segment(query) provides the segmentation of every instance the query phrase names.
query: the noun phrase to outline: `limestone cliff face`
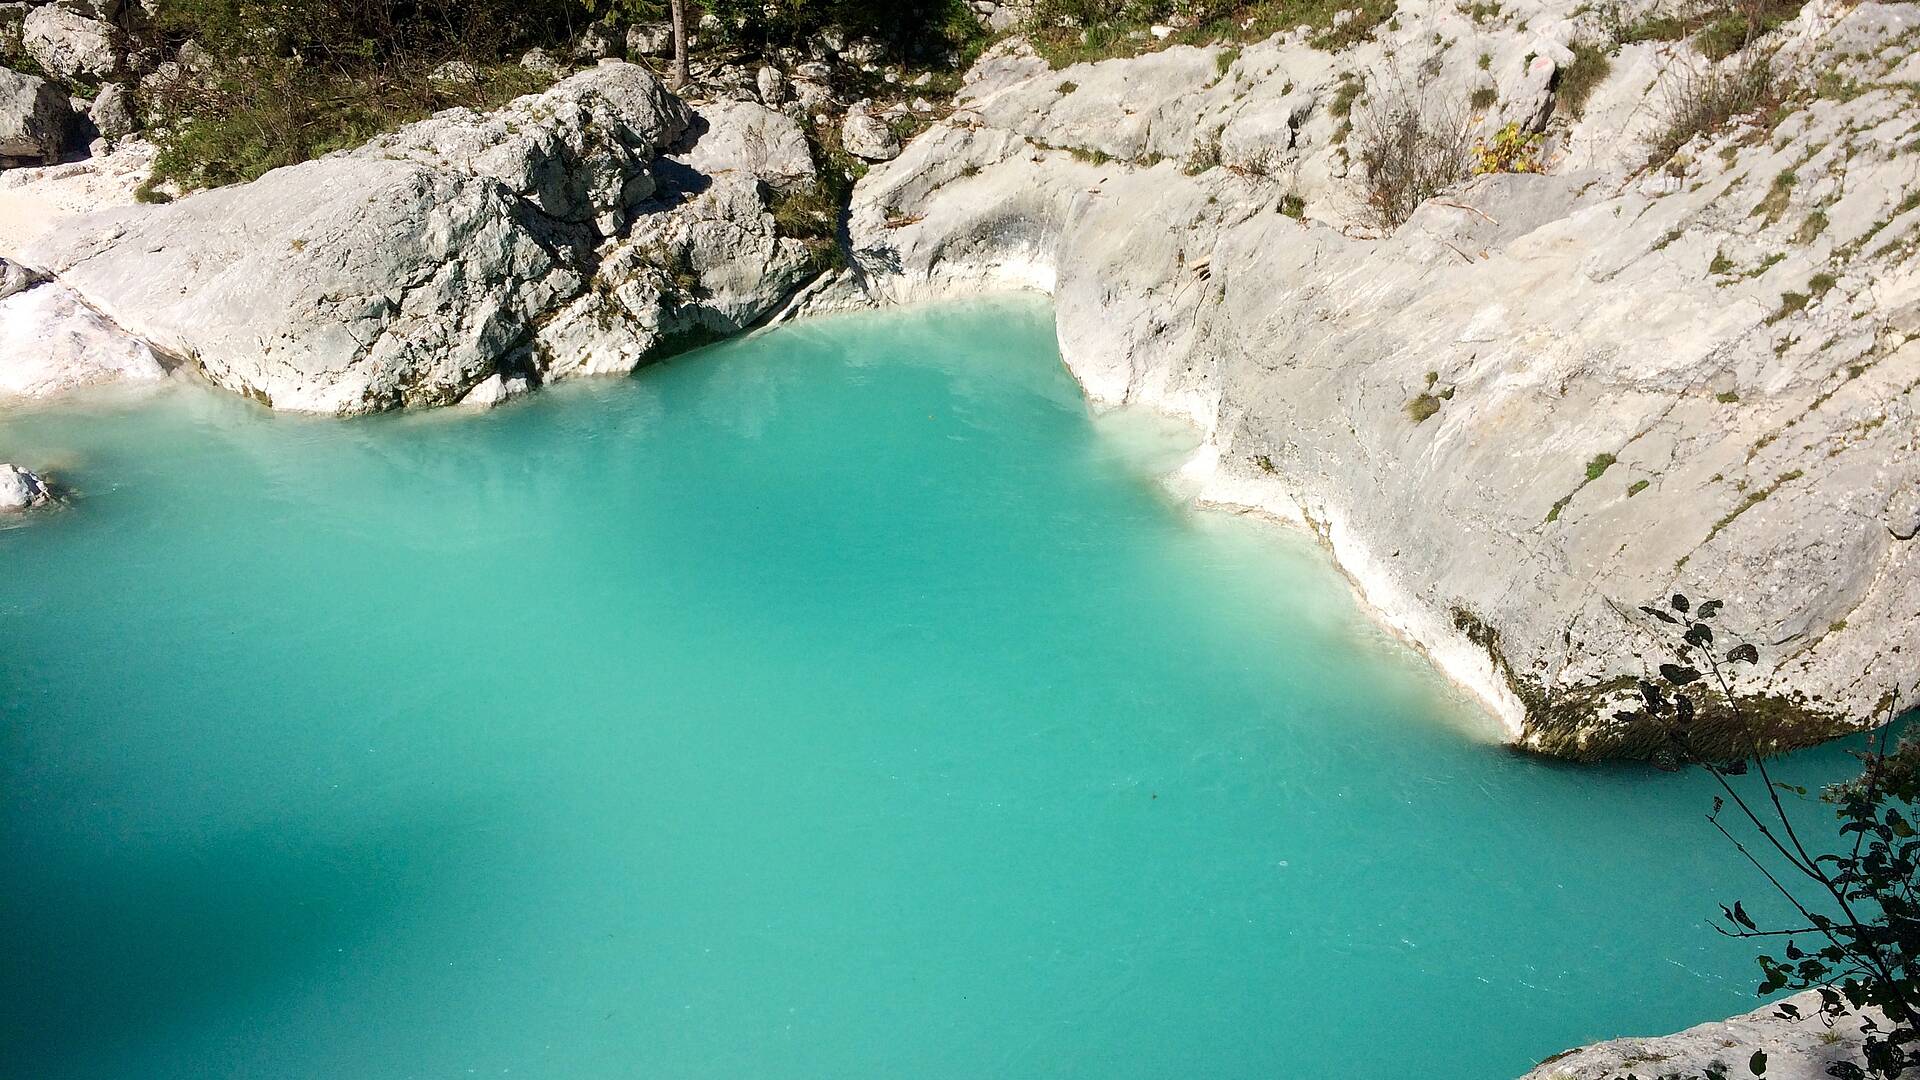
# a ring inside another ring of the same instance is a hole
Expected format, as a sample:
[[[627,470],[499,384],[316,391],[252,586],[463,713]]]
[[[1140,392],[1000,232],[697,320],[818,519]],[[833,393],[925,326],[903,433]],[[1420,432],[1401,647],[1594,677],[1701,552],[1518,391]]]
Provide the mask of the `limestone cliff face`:
[[[1191,47],[1054,71],[1015,41],[982,58],[953,112],[857,187],[849,229],[866,290],[887,302],[1021,286],[1053,293],[1063,357],[1098,404],[1142,403],[1187,416],[1206,429],[1207,446],[1188,472],[1201,500],[1274,512],[1318,530],[1374,607],[1503,715],[1522,744],[1577,759],[1655,754],[1666,735],[1615,719],[1660,646],[1635,608],[1674,591],[1726,601],[1725,624],[1760,645],[1763,664],[1738,687],[1769,738],[1802,743],[1919,702],[1920,452],[1914,393],[1920,377],[1920,113],[1912,97],[1920,7],[1813,3],[1774,37],[1779,78],[1805,86],[1768,128],[1756,119],[1645,168],[1664,103],[1705,65],[1685,45],[1626,45],[1580,116],[1550,122],[1546,175],[1487,175],[1427,204],[1388,236],[1364,228],[1345,129],[1399,78],[1439,101],[1498,86],[1486,126],[1517,116],[1536,123],[1570,43],[1603,33],[1583,8],[1548,0],[1482,27],[1451,3],[1404,3],[1378,40],[1332,55],[1288,34],[1237,53]]]
[[[775,193],[812,185],[814,167],[796,122],[754,103],[723,103],[696,113],[638,65],[608,62],[490,114],[452,109],[348,152],[271,172],[252,183],[195,194],[165,206],[130,205],[64,222],[12,255],[47,275],[0,301],[0,340],[21,343],[0,361],[0,395],[41,396],[112,373],[158,375],[148,347],[230,389],[281,409],[338,414],[499,399],[515,389],[576,373],[630,370],[688,327],[735,332],[784,299],[812,266],[805,243],[777,237],[769,207]],[[146,369],[115,360],[123,352],[146,359]]]

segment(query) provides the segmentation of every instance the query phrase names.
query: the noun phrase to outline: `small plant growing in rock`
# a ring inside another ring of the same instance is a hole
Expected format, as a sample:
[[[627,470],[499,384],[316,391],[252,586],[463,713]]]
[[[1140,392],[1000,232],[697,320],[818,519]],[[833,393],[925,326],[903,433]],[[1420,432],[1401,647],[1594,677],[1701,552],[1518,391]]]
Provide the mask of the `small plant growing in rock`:
[[[1786,915],[1776,924],[1765,924],[1739,901],[1721,907],[1715,930],[1726,937],[1770,943],[1759,959],[1761,996],[1788,990],[1816,990],[1821,1020],[1855,1017],[1863,1026],[1862,1061],[1842,1061],[1828,1068],[1835,1080],[1891,1080],[1920,1068],[1920,829],[1914,825],[1920,793],[1920,736],[1904,737],[1892,748],[1887,725],[1868,735],[1859,778],[1830,787],[1821,796],[1839,822],[1834,836],[1805,832],[1782,795],[1805,797],[1805,789],[1775,780],[1768,767],[1768,755],[1778,752],[1754,698],[1735,691],[1737,671],[1761,659],[1755,644],[1729,641],[1715,623],[1723,605],[1717,600],[1694,604],[1681,593],[1660,604],[1642,607],[1673,661],[1658,664],[1658,678],[1637,679],[1638,707],[1615,714],[1622,723],[1663,725],[1669,734],[1668,765],[1702,767],[1720,787],[1707,821],[1755,868]],[[1894,720],[1895,696],[1889,691],[1878,708],[1887,724]],[[1753,1076],[1765,1075],[1764,1051],[1748,1062]],[[1782,1002],[1782,1019],[1801,1019],[1799,1008]]]
[[[1405,410],[1409,418],[1416,424],[1422,423],[1439,412],[1442,406],[1441,400],[1433,394],[1424,391],[1406,403]]]
[[[1542,135],[1524,132],[1518,123],[1508,123],[1498,130],[1491,139],[1478,142],[1473,146],[1476,159],[1473,169],[1475,174],[1507,173],[1537,173],[1545,171],[1540,156]]]
[[[1556,76],[1555,94],[1559,110],[1576,119],[1583,116],[1587,102],[1594,90],[1605,81],[1611,70],[1612,62],[1609,53],[1599,45],[1586,41],[1575,41],[1570,46],[1573,56],[1572,62],[1559,70]]]
[[[1356,159],[1361,168],[1364,199],[1370,222],[1383,231],[1397,229],[1424,202],[1467,177],[1474,156],[1464,109],[1424,99],[1403,81],[1395,80],[1368,90],[1369,105],[1356,133],[1358,144]]]
[[[1777,101],[1769,57],[1754,56],[1731,68],[1712,67],[1697,73],[1690,71],[1668,81],[1663,87],[1662,122],[1645,141],[1648,167],[1656,167],[1667,162],[1695,136],[1716,132],[1735,117]]]

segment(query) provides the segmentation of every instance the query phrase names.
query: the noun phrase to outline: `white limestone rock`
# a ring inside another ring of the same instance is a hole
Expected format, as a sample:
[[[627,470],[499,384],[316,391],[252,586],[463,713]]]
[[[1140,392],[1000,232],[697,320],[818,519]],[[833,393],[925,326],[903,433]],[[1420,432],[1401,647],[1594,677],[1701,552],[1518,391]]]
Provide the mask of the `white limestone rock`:
[[[673,38],[671,25],[666,23],[631,26],[626,33],[626,48],[629,56],[640,56],[659,57],[671,55]]]
[[[861,102],[849,107],[843,119],[841,135],[843,148],[849,153],[872,162],[889,161],[900,154],[902,146],[898,136],[889,125],[869,112],[867,103]]]
[[[530,391],[532,387],[531,380],[524,376],[509,377],[497,372],[483,380],[461,398],[459,405],[483,409],[495,407]]]
[[[781,191],[791,191],[812,185],[817,175],[804,131],[791,117],[751,102],[718,102],[701,107],[694,125],[700,131],[697,140],[685,152],[674,156],[676,161],[702,175],[738,173],[754,176]]]
[[[136,382],[160,379],[165,373],[158,359],[145,344],[127,335],[80,301],[69,289],[57,284],[30,284],[36,277],[21,268],[0,262],[7,288],[0,288],[0,400],[46,398],[80,387],[113,382]],[[24,281],[29,287],[13,288]]]
[[[786,81],[784,75],[776,68],[769,65],[762,65],[758,70],[755,77],[757,93],[761,102],[766,105],[777,107],[786,99]]]
[[[200,193],[161,207],[134,207],[87,217],[29,247],[29,263],[44,266],[113,322],[157,348],[199,366],[214,382],[281,408],[333,414],[457,402],[485,378],[528,368],[534,320],[572,298],[586,283],[583,255],[608,230],[621,227],[656,186],[648,163],[687,127],[688,112],[643,69],[622,64],[595,68],[488,116],[454,109],[347,153],[275,171],[250,184]]]
[[[1347,157],[1340,104],[1403,57],[1424,56],[1422,94],[1462,102],[1491,66],[1554,57],[1567,19],[1596,34],[1595,15],[1563,0],[1531,0],[1507,23],[1481,28],[1450,5],[1402,13],[1373,39],[1334,55],[1287,35],[1243,48],[1223,70],[1221,49],[1180,47],[1053,72],[1018,40],[993,47],[969,74],[954,111],[858,184],[848,226],[864,282],[879,301],[903,301],[1021,286],[1052,293],[1063,357],[1097,404],[1144,404],[1193,419],[1207,440],[1191,471],[1204,501],[1263,510],[1315,529],[1386,620],[1490,705],[1521,744],[1574,758],[1657,756],[1666,733],[1616,720],[1653,644],[1636,608],[1673,591],[1726,602],[1721,628],[1758,643],[1763,662],[1737,685],[1748,704],[1790,719],[1782,740],[1806,742],[1920,703],[1920,666],[1902,644],[1920,637],[1920,551],[1909,493],[1920,487],[1920,339],[1920,179],[1897,149],[1920,134],[1901,80],[1920,12],[1912,3],[1809,8],[1779,33],[1789,41],[1820,25],[1800,72],[1837,72],[1862,90],[1848,101],[1811,97],[1764,140],[1736,127],[1688,153],[1685,177],[1639,175],[1661,78],[1677,77],[1686,51],[1628,47],[1579,120],[1549,114],[1550,144],[1568,149],[1551,175],[1481,177],[1428,204],[1391,236],[1373,236]],[[1223,168],[1185,170],[1195,147],[1217,136]],[[1760,210],[1788,169],[1802,181]]]
[[[781,235],[768,198],[777,192],[798,193],[814,181],[799,125],[783,115],[751,103],[718,103],[703,107],[693,127],[697,139],[662,165],[662,175],[678,180],[662,208],[637,220],[629,236],[604,248],[591,287],[541,327],[536,345],[549,378],[623,373],[675,349],[741,332],[772,313],[817,273],[817,259],[810,243]]]
[[[27,469],[8,463],[0,463],[0,513],[17,513],[47,505],[52,502],[52,495],[40,477]]]
[[[44,275],[32,269],[0,258],[0,301],[46,280]]]
[[[66,93],[45,79],[0,68],[0,166],[57,162],[60,158],[72,119],[72,110]]]
[[[547,50],[535,47],[523,54],[519,62],[522,67],[541,79],[554,80],[564,77],[567,72],[566,67]]]
[[[1829,1080],[1828,1066],[1842,1062],[1862,1063],[1861,1017],[1846,1017],[1830,1025],[1819,1013],[1818,991],[1807,991],[1730,1019],[1706,1023],[1663,1037],[1615,1039],[1570,1051],[1545,1061],[1521,1080],[1615,1080],[1630,1073],[1652,1077],[1700,1077],[1714,1068],[1727,1077],[1750,1076],[1749,1065],[1756,1051],[1767,1054],[1767,1080]],[[1780,1004],[1793,1005],[1799,1016],[1782,1015]]]
[[[460,60],[455,60],[440,64],[429,73],[428,78],[430,82],[452,87],[466,87],[478,84],[481,78],[481,73],[478,67],[471,62]]]
[[[105,78],[113,74],[118,64],[113,26],[61,4],[49,4],[35,8],[27,14],[22,24],[22,45],[42,70],[60,79]]]
[[[137,125],[132,92],[121,84],[111,83],[103,87],[91,106],[88,115],[99,136],[112,144],[132,134]]]

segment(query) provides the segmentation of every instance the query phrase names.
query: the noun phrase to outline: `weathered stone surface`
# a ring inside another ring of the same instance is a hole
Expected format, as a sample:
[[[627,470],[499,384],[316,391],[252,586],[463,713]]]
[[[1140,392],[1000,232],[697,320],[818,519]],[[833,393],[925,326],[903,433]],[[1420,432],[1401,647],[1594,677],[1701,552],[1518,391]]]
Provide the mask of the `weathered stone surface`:
[[[779,70],[769,65],[762,65],[758,70],[755,77],[756,89],[761,102],[769,106],[779,106],[786,98],[786,79]]]
[[[52,497],[42,479],[31,471],[10,463],[0,463],[0,513],[16,513],[46,505],[52,501]]]
[[[136,121],[132,93],[125,87],[119,84],[107,84],[97,95],[89,111],[89,117],[98,135],[112,143],[132,134],[136,128]]]
[[[672,29],[670,24],[661,23],[630,27],[626,32],[626,48],[629,56],[669,56],[672,52]]]
[[[1345,134],[1371,105],[1349,93],[1398,57],[1424,56],[1422,94],[1461,101],[1485,74],[1556,56],[1565,34],[1574,6],[1548,0],[1481,27],[1450,5],[1401,13],[1377,40],[1331,55],[1288,35],[1242,49],[1223,70],[1221,50],[1182,48],[1052,72],[1018,41],[991,49],[970,74],[956,111],[860,182],[849,222],[856,258],[873,295],[890,302],[1017,286],[1052,292],[1064,358],[1097,403],[1148,405],[1193,418],[1208,442],[1183,479],[1202,501],[1267,510],[1316,529],[1382,616],[1491,704],[1522,743],[1570,757],[1649,756],[1666,747],[1664,732],[1612,720],[1655,644],[1636,607],[1673,591],[1725,600],[1724,629],[1755,641],[1764,659],[1738,686],[1766,738],[1803,742],[1920,703],[1920,668],[1903,644],[1920,637],[1920,563],[1903,494],[1920,485],[1916,408],[1920,345],[1899,315],[1920,298],[1920,179],[1895,149],[1920,133],[1900,78],[1920,16],[1913,4],[1812,5],[1777,37],[1801,43],[1800,78],[1833,71],[1862,91],[1849,99],[1809,98],[1764,141],[1739,128],[1686,150],[1675,175],[1640,173],[1663,79],[1685,53],[1627,45],[1579,119],[1551,117],[1552,176],[1492,176],[1465,183],[1386,237],[1367,229]],[[1579,33],[1603,32],[1581,8]]]
[[[623,228],[629,208],[651,195],[655,185],[649,166],[660,147],[681,137],[692,115],[659,81],[639,65],[617,63],[601,66],[567,79],[541,94],[524,98],[486,115],[462,108],[449,110],[351,151],[349,157],[413,160],[439,171],[498,180],[513,194],[531,201],[544,215],[569,223],[591,224],[606,236]]]
[[[0,289],[0,398],[45,398],[83,386],[126,381],[149,381],[163,377],[164,370],[150,349],[95,313],[67,288],[57,284],[31,284],[36,277],[8,264],[2,278],[9,288]]]
[[[454,109],[349,152],[270,173],[254,183],[197,194],[163,207],[131,206],[75,219],[25,245],[30,264],[49,268],[60,282],[28,293],[69,299],[72,317],[101,332],[95,347],[149,343],[223,385],[279,408],[334,413],[437,404],[491,405],[551,378],[630,369],[683,339],[738,332],[775,307],[815,272],[812,245],[779,235],[771,200],[808,189],[815,175],[804,135],[794,120],[752,102],[719,102],[695,117],[641,68],[617,63],[597,67],[487,116]],[[47,318],[18,296],[0,304],[0,332],[19,335],[22,375],[0,392],[41,393],[46,371],[83,372],[73,357],[33,345]]]
[[[519,62],[521,66],[538,77],[545,79],[559,79],[566,74],[566,67],[545,49],[533,48],[522,55]]]
[[[888,161],[901,153],[901,142],[893,130],[882,120],[870,114],[866,103],[862,102],[849,107],[842,122],[842,144],[848,153],[873,162]]]
[[[72,110],[65,91],[44,79],[0,68],[0,166],[51,163],[59,160],[72,119]]]
[[[459,60],[442,63],[430,72],[428,77],[431,82],[452,86],[469,86],[479,83],[481,76],[479,68],[471,62]]]
[[[274,171],[252,184],[206,192],[160,207],[132,207],[87,218],[29,248],[26,262],[47,268],[114,322],[157,348],[199,366],[216,382],[283,408],[334,413],[456,402],[492,374],[530,372],[534,317],[571,299],[585,284],[584,257],[605,231],[620,227],[655,187],[649,164],[663,145],[681,136],[689,119],[684,107],[638,66],[613,65],[586,72],[489,116],[454,109],[346,154]]]
[[[45,280],[45,276],[29,268],[0,258],[0,301]]]
[[[695,126],[697,141],[671,158],[662,175],[676,178],[676,187],[663,195],[661,208],[640,218],[627,238],[604,247],[592,285],[572,304],[541,326],[538,353],[553,377],[624,372],[677,347],[738,333],[770,313],[816,273],[816,258],[808,242],[781,236],[768,199],[777,190],[796,193],[813,183],[813,171],[798,125],[783,115],[747,102],[705,106]]]
[[[109,24],[83,14],[64,4],[49,4],[35,8],[27,14],[22,24],[22,46],[43,70],[60,79],[104,78],[112,74],[118,65],[113,28]]]
[[[1542,1063],[1521,1080],[1613,1080],[1631,1074],[1647,1077],[1702,1077],[1717,1065],[1721,1074],[1730,1077],[1749,1075],[1749,1063],[1757,1050],[1767,1053],[1767,1080],[1828,1080],[1827,1066],[1844,1061],[1860,1064],[1863,1039],[1859,1017],[1849,1017],[1831,1024],[1819,1016],[1818,992],[1808,991],[1782,1000],[1800,1012],[1799,1018],[1784,1017],[1776,1002],[1731,1019],[1702,1024],[1678,1033],[1661,1037],[1616,1039],[1571,1051]]]
[[[699,137],[685,153],[676,156],[680,163],[703,175],[741,173],[754,176],[784,192],[811,185],[815,179],[815,169],[804,132],[792,118],[763,106],[745,102],[719,102],[702,107],[694,126],[700,129]]]

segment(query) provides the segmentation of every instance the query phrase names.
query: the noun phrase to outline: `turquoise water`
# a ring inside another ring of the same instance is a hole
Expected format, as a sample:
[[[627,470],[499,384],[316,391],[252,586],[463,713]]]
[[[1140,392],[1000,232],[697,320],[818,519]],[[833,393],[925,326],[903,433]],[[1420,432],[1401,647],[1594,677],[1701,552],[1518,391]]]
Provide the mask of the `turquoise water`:
[[[1179,507],[1154,481],[1188,438],[1142,417],[1091,419],[1055,354],[1044,307],[997,304],[821,322],[703,351],[628,379],[564,386],[483,416],[436,414],[337,422],[270,416],[236,399],[184,385],[138,407],[105,401],[0,417],[0,457],[55,463],[78,491],[75,507],[0,535],[0,1076],[24,1078],[299,1078],[1510,1077],[1566,1045],[1613,1034],[1663,1031],[1751,1006],[1752,952],[1704,929],[1716,901],[1761,893],[1706,827],[1703,777],[1548,767],[1494,746],[1485,719],[1364,618],[1318,550],[1300,535]],[[1838,778],[1845,757],[1828,749],[1789,762],[1797,780]]]

